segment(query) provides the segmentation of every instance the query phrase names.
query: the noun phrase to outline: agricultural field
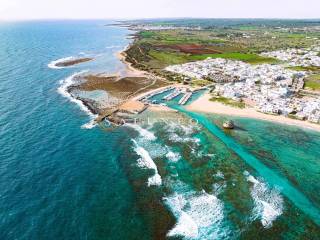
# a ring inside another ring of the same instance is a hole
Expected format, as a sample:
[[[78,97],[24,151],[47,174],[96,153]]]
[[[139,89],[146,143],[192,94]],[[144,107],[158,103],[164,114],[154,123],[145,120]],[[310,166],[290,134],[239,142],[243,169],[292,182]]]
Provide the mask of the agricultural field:
[[[131,23],[131,27],[138,32],[135,35],[135,40],[131,47],[126,51],[127,55],[127,61],[131,62],[137,68],[150,71],[162,75],[167,75],[162,70],[169,65],[180,64],[212,58],[221,58],[237,60],[252,64],[261,64],[265,63],[274,64],[281,63],[278,59],[271,58],[258,55],[263,52],[291,48],[304,48],[312,46],[320,37],[319,24],[285,21],[280,23],[276,21],[256,21],[255,25],[248,20],[243,22],[234,20],[227,22],[222,21],[218,22],[213,21],[190,20],[186,22],[182,20],[170,21],[151,21],[139,22]],[[315,69],[303,69],[312,71]],[[149,28],[145,28],[146,24]]]

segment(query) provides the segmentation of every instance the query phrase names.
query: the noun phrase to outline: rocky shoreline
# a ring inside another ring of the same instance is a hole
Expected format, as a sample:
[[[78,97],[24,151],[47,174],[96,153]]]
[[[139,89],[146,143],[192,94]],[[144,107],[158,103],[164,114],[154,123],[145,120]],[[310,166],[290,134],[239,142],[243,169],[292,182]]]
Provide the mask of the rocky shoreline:
[[[74,98],[82,102],[92,114],[97,115],[96,122],[100,122],[107,119],[116,125],[121,125],[123,118],[126,122],[130,122],[135,115],[144,111],[148,106],[134,99],[136,96],[168,85],[168,83],[156,77],[149,75],[144,72],[130,68],[127,64],[126,73],[122,75],[88,74],[79,75],[73,79],[73,84],[67,87],[66,91]]]
[[[94,60],[93,58],[89,58],[85,57],[87,58],[79,58],[67,60],[59,62],[58,62],[54,65],[57,67],[67,67],[75,65],[82,63],[87,62]]]

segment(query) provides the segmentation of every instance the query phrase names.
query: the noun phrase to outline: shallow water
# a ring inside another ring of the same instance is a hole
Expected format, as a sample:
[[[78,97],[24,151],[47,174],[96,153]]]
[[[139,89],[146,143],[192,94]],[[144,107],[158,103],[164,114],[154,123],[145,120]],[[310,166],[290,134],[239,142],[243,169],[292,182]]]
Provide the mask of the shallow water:
[[[225,117],[190,113],[181,108],[182,113],[145,112],[140,118],[147,119],[140,126],[129,125],[116,129],[110,129],[100,126],[90,129],[80,128],[92,118],[74,102],[62,95],[61,84],[73,74],[85,70],[111,73],[123,70],[123,65],[114,57],[114,53],[124,48],[130,42],[125,38],[130,32],[125,29],[105,26],[106,21],[78,21],[50,22],[0,23],[0,129],[0,206],[1,212],[0,239],[165,239],[257,239],[315,239],[320,235],[319,222],[320,195],[319,190],[320,168],[319,151],[320,135],[314,132],[250,119],[234,118],[238,129],[225,132],[219,128]],[[70,56],[84,55],[95,56],[94,61],[63,69],[49,69],[48,65],[51,61]],[[100,98],[101,92],[84,93],[93,98]],[[190,116],[198,121],[191,121]]]

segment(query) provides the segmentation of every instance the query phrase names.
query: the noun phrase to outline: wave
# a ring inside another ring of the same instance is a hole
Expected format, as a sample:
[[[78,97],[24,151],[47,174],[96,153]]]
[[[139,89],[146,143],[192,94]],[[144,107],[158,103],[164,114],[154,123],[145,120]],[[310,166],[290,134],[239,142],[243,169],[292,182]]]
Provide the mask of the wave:
[[[259,181],[251,175],[246,174],[247,176],[247,180],[253,184],[251,191],[251,195],[254,201],[255,205],[253,212],[253,219],[260,219],[263,227],[268,228],[272,226],[273,221],[277,219],[277,217],[281,215],[283,211],[283,199],[280,194],[280,192],[276,189],[269,189],[266,183]]]
[[[206,193],[205,191],[200,192],[190,191],[191,192],[175,193],[171,196],[164,198],[165,203],[171,210],[173,214],[177,219],[177,223],[175,225],[167,234],[168,237],[182,237],[186,239],[214,239],[226,237],[229,232],[225,229],[222,230],[221,224],[224,218],[223,209],[223,203],[215,195]]]
[[[125,126],[129,127],[135,130],[140,135],[135,140],[137,143],[149,152],[151,158],[157,158],[162,157],[168,153],[168,147],[163,145],[156,141],[158,139],[157,138],[154,134],[154,133],[147,129],[143,128],[139,125],[126,123]]]
[[[195,137],[188,137],[186,136],[182,137],[180,136],[176,133],[170,133],[169,136],[169,140],[173,141],[171,142],[184,143],[194,143],[198,145],[199,145],[200,141],[200,139]]]
[[[199,131],[199,127],[194,125],[185,125],[179,124],[172,122],[171,122],[165,126],[165,130],[167,131],[169,140],[173,141],[174,142],[180,142],[184,143],[191,142],[197,144],[201,143],[200,142],[200,139],[195,137],[190,136],[195,133],[198,129]]]
[[[169,161],[176,162],[180,160],[181,159],[181,155],[178,153],[171,151],[168,147],[168,153],[167,151],[166,157]]]
[[[93,118],[92,116],[92,118],[89,122],[82,125],[81,128],[84,129],[92,129],[96,127],[97,125],[96,121],[95,120],[97,116],[95,114]]]
[[[128,123],[124,125],[127,126],[137,131],[141,137],[142,137],[147,140],[152,141],[156,140],[156,139],[155,135],[151,132],[147,130],[136,124],[131,124]]]
[[[56,60],[53,61],[48,64],[48,67],[52,69],[58,69],[67,68],[62,66],[57,66],[57,64],[61,63],[75,59],[75,57],[71,56],[69,57],[67,57]]]
[[[168,232],[167,236],[169,237],[173,237],[182,236],[188,238],[196,238],[198,235],[198,227],[197,225],[191,217],[186,213],[182,211],[180,215],[176,224],[173,229]]]
[[[152,159],[148,151],[146,151],[143,147],[139,146],[137,142],[134,140],[132,140],[135,146],[134,148],[135,152],[141,157],[137,160],[137,166],[141,168],[154,170],[154,174],[153,176],[148,178],[148,186],[156,185],[158,186],[162,184],[162,180],[160,174],[159,176],[158,170],[156,165]]]
[[[190,135],[194,133],[199,130],[200,130],[200,126],[198,125],[193,124],[187,125],[183,124],[179,124],[171,121],[170,123],[166,125],[167,131],[170,132],[180,132],[185,135]]]
[[[118,48],[122,48],[122,46],[118,45],[110,45],[112,46],[107,46],[106,49],[113,49]]]
[[[60,86],[57,91],[63,96],[70,100],[71,102],[75,103],[79,106],[81,110],[88,114],[88,115],[90,118],[90,122],[85,124],[81,126],[81,128],[86,129],[91,129],[95,127],[96,125],[94,121],[95,118],[96,120],[97,115],[93,114],[81,100],[75,98],[68,92],[68,88],[75,83],[75,78],[76,78],[89,71],[84,70],[84,71],[79,72],[72,75],[61,81],[60,82]]]

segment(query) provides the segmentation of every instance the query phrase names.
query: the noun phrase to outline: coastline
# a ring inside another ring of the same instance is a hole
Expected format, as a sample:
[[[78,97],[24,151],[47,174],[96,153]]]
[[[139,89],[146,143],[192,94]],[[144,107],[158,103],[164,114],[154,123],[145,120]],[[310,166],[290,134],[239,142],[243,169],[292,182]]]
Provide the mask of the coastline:
[[[186,107],[187,110],[197,112],[219,114],[229,116],[257,119],[259,120],[268,121],[280,124],[295,126],[315,131],[320,132],[320,125],[305,121],[289,118],[282,116],[270,115],[259,112],[252,108],[246,108],[242,109],[229,106],[216,102],[209,101],[210,96],[209,94],[205,94]],[[136,110],[136,105],[131,102],[137,102],[139,98],[169,86],[174,86],[178,87],[182,85],[178,83],[172,83],[149,72],[134,68],[130,62],[126,61],[126,50],[131,47],[131,43],[122,50],[116,53],[115,52],[115,57],[124,64],[124,70],[119,73],[119,79],[129,77],[140,78],[160,79],[168,84],[166,86],[155,88],[148,91],[142,91],[152,86],[153,84],[147,86],[132,94],[131,96],[116,107],[120,109],[122,105],[127,105],[128,110]],[[82,109],[84,109],[90,116],[94,118],[97,123],[105,114],[104,112],[99,114],[97,109],[95,109],[91,103],[79,97],[73,95],[70,89],[74,86],[69,79],[70,83],[63,87],[65,91],[73,101],[78,103]],[[152,105],[148,108],[153,111],[174,111],[172,108],[156,105]]]
[[[221,103],[210,101],[210,96],[207,92],[185,108],[188,110],[198,112],[218,114],[229,116],[248,118],[256,119],[280,124],[293,126],[300,127],[306,129],[315,131],[320,132],[320,125],[313,123],[305,121],[290,118],[278,115],[271,115],[262,113],[257,111],[253,108],[246,108],[242,109],[229,106],[225,105]],[[116,55],[120,61],[124,63],[128,71],[135,74],[142,74],[145,76],[150,73],[143,71],[137,69],[133,67],[131,63],[127,62],[125,59],[126,54],[124,49],[124,51],[118,52]],[[132,100],[136,100],[142,97],[164,88],[166,87],[163,87],[155,89],[133,96]],[[172,84],[167,86],[181,86],[181,84],[175,83],[177,84]],[[152,110],[156,110],[156,107],[153,107]]]
[[[315,131],[320,132],[320,125],[305,121],[294,119],[289,118],[282,116],[265,114],[257,111],[253,108],[243,108],[245,109],[236,108],[222,104],[223,103],[214,102],[210,101],[210,95],[207,93],[202,96],[186,107],[187,110],[191,111],[207,113],[219,114],[229,116],[257,119],[259,120],[268,121],[281,124],[294,126],[303,128]]]
[[[150,75],[150,73],[134,68],[130,62],[126,61],[126,52],[125,52],[130,46],[129,44],[127,47],[120,51],[116,53],[115,54],[116,58],[124,64],[125,70],[123,74],[120,75],[128,76],[141,77],[145,77],[149,75]]]

